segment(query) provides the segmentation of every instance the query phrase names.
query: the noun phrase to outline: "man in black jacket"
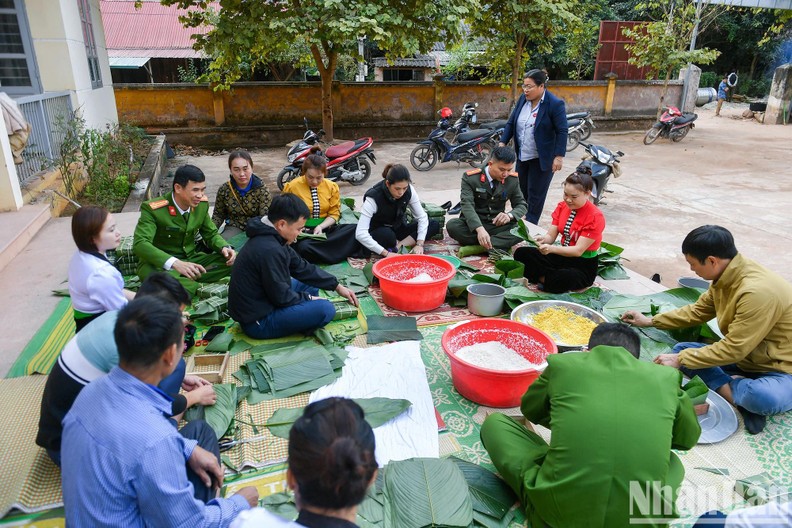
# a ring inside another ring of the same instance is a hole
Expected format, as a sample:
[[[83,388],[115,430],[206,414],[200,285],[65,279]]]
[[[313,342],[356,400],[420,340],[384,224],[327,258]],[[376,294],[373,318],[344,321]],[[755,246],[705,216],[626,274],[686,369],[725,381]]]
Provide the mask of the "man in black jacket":
[[[318,297],[319,289],[334,290],[352,304],[358,306],[357,298],[351,290],[339,284],[334,276],[306,261],[295,252],[291,246],[301,232],[310,213],[303,201],[293,194],[282,194],[272,201],[267,216],[253,218],[248,222],[246,232],[250,239],[241,250],[232,269],[228,306],[231,317],[238,322],[245,334],[256,339],[270,339],[302,332],[309,332],[322,327],[332,320],[335,315],[335,309],[332,303]]]

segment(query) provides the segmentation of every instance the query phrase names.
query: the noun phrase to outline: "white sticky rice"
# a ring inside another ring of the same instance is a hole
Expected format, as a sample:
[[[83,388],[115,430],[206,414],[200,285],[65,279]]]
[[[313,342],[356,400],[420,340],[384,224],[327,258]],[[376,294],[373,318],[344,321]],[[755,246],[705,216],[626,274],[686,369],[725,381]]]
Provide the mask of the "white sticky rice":
[[[412,278],[403,282],[414,283],[421,283],[430,282],[434,280],[432,276],[425,272],[422,272]]]
[[[455,354],[459,358],[473,365],[491,370],[504,371],[517,371],[531,369],[535,369],[539,370],[546,367],[546,361],[539,365],[531,362],[514,350],[496,341],[490,341],[475,344],[460,348]]]

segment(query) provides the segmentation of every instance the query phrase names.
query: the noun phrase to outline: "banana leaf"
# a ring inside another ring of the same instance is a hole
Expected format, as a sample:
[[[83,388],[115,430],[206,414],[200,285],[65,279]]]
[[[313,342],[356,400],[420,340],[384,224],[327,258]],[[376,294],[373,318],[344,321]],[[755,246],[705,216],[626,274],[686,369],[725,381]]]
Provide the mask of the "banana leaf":
[[[508,528],[516,514],[516,510],[509,511],[503,518],[499,519],[482,513],[474,509],[473,513],[474,521],[474,526],[486,528]]]
[[[246,244],[249,239],[244,231],[227,240],[228,244],[232,246],[235,250],[237,252]]]
[[[236,384],[231,383],[227,384],[215,384],[214,389],[217,396],[216,404],[209,406],[195,405],[186,411],[184,416],[185,420],[190,421],[201,419],[205,420],[219,438],[223,437],[234,419],[237,405],[237,388]]]
[[[370,286],[374,279],[373,270],[373,262],[368,262],[363,268],[362,270]]]
[[[346,319],[354,317],[357,317],[358,309],[357,307],[351,304],[345,299],[341,298],[343,299],[335,300],[332,303],[336,310],[336,314],[333,320],[337,320]]]
[[[502,519],[515,503],[518,498],[509,486],[492,472],[477,465],[452,456],[448,459],[455,463],[462,473],[469,487],[474,510],[497,519]]]
[[[365,526],[381,526],[384,519],[384,506],[381,494],[375,495],[370,492],[376,487],[372,486],[369,493],[360,505],[358,509],[358,520],[357,524],[362,528],[364,524],[361,520],[365,522]]]
[[[337,369],[329,374],[306,382],[275,393],[254,391],[250,393],[247,400],[249,405],[254,405],[263,401],[267,401],[276,399],[285,398],[298,394],[315,390],[331,383],[340,377],[341,373],[341,369]]]
[[[433,526],[454,527],[468,527],[473,520],[472,502],[467,484],[462,473],[454,463],[447,459],[415,458],[391,463],[384,469],[384,495],[385,499],[384,528],[417,528]]]
[[[519,219],[516,227],[511,229],[510,233],[515,236],[520,238],[527,242],[529,246],[538,247],[538,243],[530,233],[526,223],[524,219]]]
[[[299,345],[289,352],[280,352],[266,356],[263,360],[271,370],[271,375],[268,380],[274,392],[282,390],[331,373],[332,369],[326,356],[317,350],[315,344],[311,343],[304,346]]]
[[[363,409],[366,420],[373,429],[380,426],[405,412],[411,405],[410,401],[402,399],[394,399],[379,397],[373,398],[353,399]],[[282,408],[277,410],[266,423],[271,433],[275,436],[288,439],[289,432],[293,424],[304,412],[304,407],[298,408]]]
[[[688,383],[683,386],[683,389],[688,396],[694,406],[705,403],[706,401],[709,390],[707,386],[699,376],[694,376]]]
[[[367,339],[367,344],[375,344],[390,341],[423,340],[423,336],[417,328],[417,321],[415,317],[405,316],[388,316],[372,315],[367,317],[368,330]]]
[[[487,253],[487,249],[480,245],[468,245],[459,247],[458,254],[459,258],[463,258],[469,256]]]
[[[489,273],[477,273],[471,278],[475,281],[483,283],[500,284],[504,281],[505,277],[504,275],[497,273],[487,274]]]
[[[228,350],[232,356],[250,349],[254,346],[252,344],[242,339],[234,340],[233,344]]]
[[[449,292],[452,297],[458,298],[466,295],[466,287],[472,284],[477,284],[479,281],[468,278],[454,278],[449,282],[448,287]]]
[[[325,233],[317,234],[305,232],[300,232],[297,237],[297,240],[307,239],[320,240],[327,240],[327,236]]]
[[[295,503],[292,494],[285,492],[279,492],[263,497],[260,501],[261,506],[262,506],[269,511],[289,521],[294,521],[297,517],[299,513]]]
[[[521,278],[524,274],[525,264],[514,260],[500,259],[495,265],[495,271],[510,279]]]
[[[231,349],[234,344],[234,340],[231,334],[224,332],[219,334],[209,343],[205,349],[206,352],[210,352],[221,353],[227,352]]]
[[[630,278],[623,266],[617,262],[609,263],[601,261],[598,264],[598,276],[605,280],[626,280]]]
[[[602,241],[600,245],[600,249],[598,251],[598,256],[603,257],[617,257],[621,255],[624,249],[618,246]]]

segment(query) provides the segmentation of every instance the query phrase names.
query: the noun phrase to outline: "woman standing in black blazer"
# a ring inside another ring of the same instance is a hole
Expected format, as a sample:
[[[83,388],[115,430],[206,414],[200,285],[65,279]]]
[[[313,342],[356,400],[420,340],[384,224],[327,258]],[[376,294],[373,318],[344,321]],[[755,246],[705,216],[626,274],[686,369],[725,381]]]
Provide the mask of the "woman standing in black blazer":
[[[527,221],[537,224],[541,215],[550,183],[554,172],[562,169],[566,148],[568,129],[565,105],[563,101],[546,90],[547,75],[542,70],[534,69],[524,74],[523,91],[505,127],[501,145],[514,138],[517,157],[516,167],[519,177],[521,190],[528,203]]]

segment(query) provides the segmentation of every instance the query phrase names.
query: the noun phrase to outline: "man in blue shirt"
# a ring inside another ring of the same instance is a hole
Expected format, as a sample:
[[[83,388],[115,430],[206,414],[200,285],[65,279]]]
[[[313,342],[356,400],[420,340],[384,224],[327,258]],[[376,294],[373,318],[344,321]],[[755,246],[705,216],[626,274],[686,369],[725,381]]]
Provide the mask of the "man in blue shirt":
[[[723,101],[727,98],[727,92],[729,91],[728,80],[728,76],[724,75],[724,76],[718,87],[717,100],[717,104],[715,114],[716,118],[720,116],[720,112]]]
[[[62,452],[62,483],[67,525],[74,527],[126,527],[149,526],[228,527],[239,513],[257,503],[258,493],[254,487],[246,487],[228,499],[214,498],[223,478],[216,437],[204,421],[194,421],[179,432],[170,419],[171,399],[156,386],[172,372],[181,358],[183,346],[183,326],[178,306],[157,297],[151,296],[133,300],[119,312],[114,331],[119,357],[119,366],[83,389],[63,422]]]

